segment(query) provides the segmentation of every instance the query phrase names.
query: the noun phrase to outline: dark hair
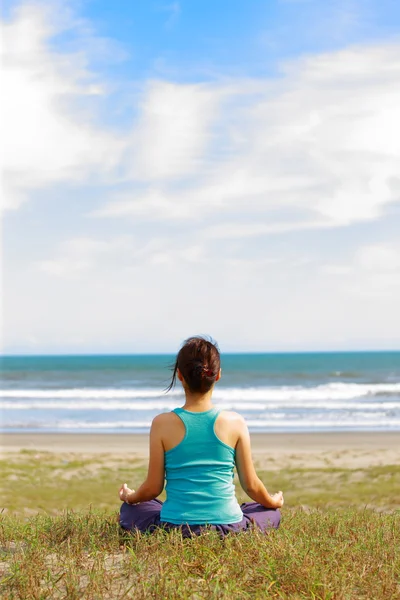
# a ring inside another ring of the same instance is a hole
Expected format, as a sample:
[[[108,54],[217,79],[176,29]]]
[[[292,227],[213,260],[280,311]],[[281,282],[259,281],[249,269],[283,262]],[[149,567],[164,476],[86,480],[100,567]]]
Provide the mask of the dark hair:
[[[220,370],[220,353],[216,342],[203,336],[197,336],[186,339],[178,353],[173,369],[173,373],[170,385],[166,389],[167,392],[173,388],[176,382],[177,370],[179,369],[189,389],[193,393],[205,393],[209,391],[214,384]]]

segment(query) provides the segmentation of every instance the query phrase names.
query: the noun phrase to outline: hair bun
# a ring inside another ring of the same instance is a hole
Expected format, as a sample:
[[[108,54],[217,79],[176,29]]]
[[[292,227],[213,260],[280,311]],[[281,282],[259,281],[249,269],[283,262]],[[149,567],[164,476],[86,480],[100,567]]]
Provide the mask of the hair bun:
[[[213,370],[207,367],[203,367],[203,372],[204,376],[209,377],[214,377],[215,375]]]
[[[172,380],[166,391],[171,390],[175,383],[177,372],[179,370],[189,390],[193,393],[206,393],[211,389],[215,382],[220,369],[220,354],[216,342],[202,336],[194,336],[186,340],[179,351],[173,369]]]

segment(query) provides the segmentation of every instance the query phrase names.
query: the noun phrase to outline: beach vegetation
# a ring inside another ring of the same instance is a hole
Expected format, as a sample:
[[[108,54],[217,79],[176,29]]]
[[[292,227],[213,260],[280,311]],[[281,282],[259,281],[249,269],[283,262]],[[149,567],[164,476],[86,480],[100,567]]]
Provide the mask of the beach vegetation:
[[[222,540],[213,531],[194,539],[183,539],[178,531],[140,534],[122,532],[118,522],[118,487],[121,481],[130,481],[135,488],[145,478],[147,467],[144,457],[129,458],[109,454],[84,455],[29,451],[10,454],[0,462],[0,489],[3,510],[0,519],[0,597],[5,600],[86,599],[238,599],[263,598],[333,600],[384,600],[400,598],[400,466],[395,464],[352,468],[322,467],[271,469],[267,471],[260,462],[258,473],[270,490],[285,489],[285,502],[281,527],[264,535],[256,530],[232,535]],[[238,484],[237,494],[240,501],[249,501]]]
[[[113,511],[118,503],[117,490],[122,481],[129,481],[134,489],[146,478],[147,462],[143,457],[132,458],[103,454],[78,458],[73,454],[28,451],[11,454],[0,461],[0,490],[3,508],[16,514],[32,515],[42,511],[52,515],[68,509],[85,510],[90,506]],[[285,507],[290,508],[302,507],[321,508],[353,506],[360,509],[368,507],[382,511],[388,511],[400,507],[400,465],[396,464],[352,468],[324,467],[287,467],[283,469],[267,470],[255,462],[260,477],[270,490],[283,489],[285,493]],[[249,501],[236,478],[236,493],[241,502]],[[166,498],[163,492],[161,499]]]
[[[330,600],[347,599],[383,600],[400,598],[400,512],[388,514],[354,509],[313,510],[285,509],[281,529],[264,534],[256,530],[234,534],[222,539],[213,531],[191,539],[183,539],[179,531],[165,532],[161,530],[153,534],[124,533],[119,527],[115,513],[92,511],[66,511],[56,516],[40,514],[25,520],[8,513],[2,515],[0,522],[0,593],[3,600],[30,599],[126,599],[239,599],[262,598]]]

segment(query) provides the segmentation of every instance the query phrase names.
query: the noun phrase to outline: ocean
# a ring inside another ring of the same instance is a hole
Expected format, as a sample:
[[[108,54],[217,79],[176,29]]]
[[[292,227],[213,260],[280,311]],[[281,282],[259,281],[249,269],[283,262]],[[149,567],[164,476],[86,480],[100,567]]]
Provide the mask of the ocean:
[[[216,385],[213,398],[218,408],[237,411],[245,417],[252,432],[400,431],[400,352],[347,352],[343,353],[228,354],[222,355],[222,378]],[[183,396],[179,385],[167,395],[164,391],[170,380],[174,355],[128,355],[114,356],[83,355],[79,356],[4,356],[0,358],[1,376],[0,390],[1,432],[143,433],[148,431],[153,417],[157,414],[183,404]]]

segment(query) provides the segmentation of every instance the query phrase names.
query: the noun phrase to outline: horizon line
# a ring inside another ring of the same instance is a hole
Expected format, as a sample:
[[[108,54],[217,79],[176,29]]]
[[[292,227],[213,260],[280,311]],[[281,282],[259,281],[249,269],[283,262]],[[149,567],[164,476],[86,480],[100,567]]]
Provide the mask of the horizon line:
[[[172,352],[162,351],[158,352],[152,351],[144,352],[83,352],[39,353],[35,353],[31,354],[27,353],[0,353],[0,359],[5,358],[33,358],[44,357],[48,358],[76,357],[122,357],[155,356],[173,356],[177,354],[177,351]],[[263,351],[220,351],[221,355],[283,355],[306,354],[346,354],[363,353],[367,354],[376,353],[400,353],[400,348],[395,349],[368,349],[324,350],[295,350]]]

